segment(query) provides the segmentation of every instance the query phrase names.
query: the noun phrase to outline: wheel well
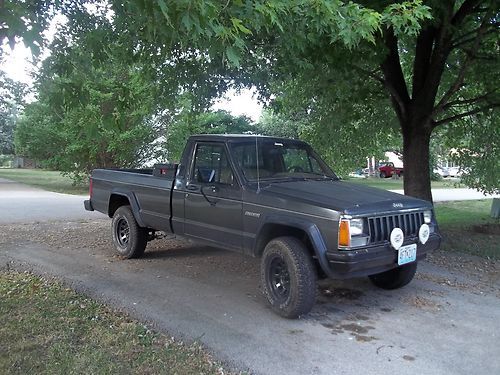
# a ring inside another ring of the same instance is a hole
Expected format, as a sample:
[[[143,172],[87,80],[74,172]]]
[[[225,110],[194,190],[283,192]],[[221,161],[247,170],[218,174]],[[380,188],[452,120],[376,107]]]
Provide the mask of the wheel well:
[[[315,253],[311,242],[307,233],[302,229],[285,225],[277,224],[265,224],[261,230],[258,236],[256,250],[255,252],[257,256],[261,256],[263,252],[266,245],[272,240],[279,237],[288,236],[296,238],[302,242],[306,247],[312,257],[315,257]]]
[[[130,205],[129,199],[125,196],[120,195],[116,194],[112,194],[110,197],[108,209],[108,216],[112,218],[114,214],[117,209],[122,206],[126,205]]]

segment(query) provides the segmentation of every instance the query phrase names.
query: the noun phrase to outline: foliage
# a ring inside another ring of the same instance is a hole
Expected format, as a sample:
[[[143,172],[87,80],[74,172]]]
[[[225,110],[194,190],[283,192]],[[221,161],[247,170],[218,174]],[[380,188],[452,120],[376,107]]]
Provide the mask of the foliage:
[[[293,138],[297,139],[301,137],[307,125],[304,118],[300,118],[296,115],[294,119],[284,114],[280,114],[269,109],[266,109],[262,114],[257,125],[257,132],[263,135],[281,137]]]
[[[54,15],[58,12],[65,12],[80,8],[85,3],[93,2],[93,0],[2,0],[0,3],[0,47],[3,47],[4,43],[8,43],[13,50],[15,45],[19,40],[23,41],[25,45],[29,46],[34,54],[38,55],[45,42],[43,33],[47,28]],[[0,48],[0,58],[2,53],[2,48]]]
[[[405,193],[426,199],[431,199],[429,166],[432,162],[429,147],[430,139],[436,128],[462,126],[460,130],[447,132],[458,147],[460,131],[468,133],[468,160],[482,152],[480,142],[463,124],[475,122],[475,115],[497,116],[494,112],[499,104],[498,24],[499,12],[498,0],[397,1],[283,0],[231,1],[205,0],[171,1],[109,0],[113,11],[112,22],[102,33],[102,20],[95,20],[100,27],[93,27],[92,22],[74,23],[74,30],[67,33],[68,45],[54,43],[52,49],[64,63],[64,54],[57,51],[70,48],[89,53],[91,64],[76,63],[85,75],[65,73],[72,64],[63,65],[63,73],[57,71],[59,81],[48,75],[40,80],[41,102],[51,111],[56,110],[55,122],[62,123],[61,113],[69,128],[80,120],[80,132],[65,134],[66,139],[79,136],[82,131],[92,135],[103,134],[105,153],[112,153],[121,147],[108,145],[125,123],[109,113],[135,119],[129,123],[146,125],[148,115],[164,124],[175,122],[188,124],[184,135],[196,130],[193,120],[231,85],[255,85],[263,97],[272,101],[272,109],[284,120],[298,125],[297,135],[313,143],[335,168],[342,171],[378,150],[385,143],[403,149],[405,168]],[[483,158],[469,184],[486,190],[496,183],[497,174],[489,173],[496,165],[493,158]],[[121,80],[109,81],[108,77],[116,77],[128,67],[137,84],[122,109],[111,93],[128,88],[128,81],[120,87]],[[494,131],[495,121],[484,121],[482,134]],[[67,153],[87,154],[93,164],[91,152],[77,147]],[[106,116],[100,105],[110,101],[112,109]],[[56,90],[63,90],[63,103],[57,103]],[[87,92],[81,104],[74,90]],[[182,110],[184,97],[190,97],[189,109]],[[65,10],[78,16],[79,6]],[[90,91],[84,83],[87,75],[92,82]],[[108,84],[106,90],[97,85],[97,79]],[[149,100],[138,105],[137,95]],[[89,74],[93,69],[101,69],[102,74]]]
[[[238,1],[198,0],[169,2],[164,0],[156,0],[149,2],[138,0],[124,2],[112,1],[118,19],[131,21],[130,14],[134,17],[133,24],[143,39],[157,41],[156,45],[167,50],[193,48],[219,58],[222,54],[231,65],[238,66],[242,61],[243,55],[252,48],[255,41],[260,41],[262,37],[287,35],[289,45],[303,50],[307,41],[324,38],[331,44],[339,41],[350,47],[355,47],[362,39],[374,42],[376,33],[384,26],[394,28],[398,34],[415,34],[419,29],[419,21],[430,17],[429,7],[423,5],[421,0],[409,1],[389,5],[377,11],[354,2],[303,0],[277,0],[269,1],[259,0],[250,2]]]
[[[449,145],[455,147],[450,155],[453,160],[463,167],[462,181],[469,186],[488,193],[496,194],[500,194],[500,130],[498,113],[486,115],[478,115],[450,125],[447,130],[446,139]]]
[[[60,30],[51,46],[52,55],[45,60],[37,81],[38,100],[28,105],[16,130],[16,148],[19,154],[45,161],[49,166],[70,174],[77,180],[83,178],[95,167],[133,167],[152,157],[148,144],[154,140],[156,133],[151,121],[154,111],[155,89],[141,65],[127,59],[119,39],[113,32],[111,24],[103,17],[81,13],[71,23]]]
[[[4,72],[0,70],[0,154],[14,154],[14,129],[16,120],[19,112],[22,108],[23,104],[23,96],[25,88],[23,84],[18,83],[6,77]]]
[[[405,192],[412,195],[431,200],[429,170],[429,140],[434,128],[498,106],[498,57],[495,32],[498,26],[498,5],[495,0],[485,1],[411,1],[404,2],[280,1],[231,2],[207,1],[168,2],[157,0],[146,6],[142,1],[113,2],[118,23],[135,30],[142,44],[153,46],[165,56],[172,54],[182,57],[182,51],[198,51],[199,58],[212,61],[223,56],[227,71],[237,83],[256,85],[263,96],[275,99],[280,111],[294,119],[298,113],[307,118],[309,126],[303,136],[313,140],[331,160],[343,165],[345,160],[355,160],[377,148],[384,139],[394,142],[398,129],[403,139],[402,146],[406,165]],[[130,15],[134,15],[134,22],[130,24]]]

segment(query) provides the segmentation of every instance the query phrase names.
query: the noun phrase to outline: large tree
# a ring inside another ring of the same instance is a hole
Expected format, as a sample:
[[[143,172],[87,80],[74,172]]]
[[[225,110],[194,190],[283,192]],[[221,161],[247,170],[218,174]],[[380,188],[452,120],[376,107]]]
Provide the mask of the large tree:
[[[315,115],[321,126],[315,130],[324,143],[329,137],[321,136],[321,131],[333,138],[340,133],[346,139],[353,135],[367,139],[396,123],[402,135],[405,167],[405,194],[431,200],[429,164],[429,142],[434,129],[448,123],[456,123],[480,113],[486,113],[499,106],[498,30],[498,0],[432,1],[361,1],[357,2],[297,0],[287,1],[196,1],[170,2],[157,0],[147,5],[140,1],[114,2],[117,19],[136,31],[140,39],[155,46],[156,55],[166,57],[174,51],[177,56],[184,56],[181,51],[195,51],[196,58],[209,60],[226,59],[232,75],[237,81],[258,86],[263,95],[274,96],[279,100],[288,95],[293,107],[300,103],[304,114]],[[334,120],[339,101],[344,103],[342,110],[347,121],[328,126],[324,121],[330,114]],[[385,110],[392,105],[392,115]],[[357,142],[351,138],[349,147]]]

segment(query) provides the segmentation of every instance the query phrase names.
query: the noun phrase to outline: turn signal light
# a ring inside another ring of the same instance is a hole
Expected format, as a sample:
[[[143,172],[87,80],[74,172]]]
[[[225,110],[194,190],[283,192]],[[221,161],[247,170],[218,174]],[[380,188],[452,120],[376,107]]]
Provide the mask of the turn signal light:
[[[338,240],[339,246],[350,246],[350,238],[349,225],[349,221],[345,220],[341,220],[340,223],[339,227]]]

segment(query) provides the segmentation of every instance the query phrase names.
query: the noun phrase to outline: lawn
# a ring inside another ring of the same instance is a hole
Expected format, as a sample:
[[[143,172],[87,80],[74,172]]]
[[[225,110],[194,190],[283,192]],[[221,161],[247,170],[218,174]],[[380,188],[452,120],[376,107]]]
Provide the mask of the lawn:
[[[10,271],[1,271],[0,277],[0,374],[107,374],[111,373],[122,374],[134,373],[141,374],[169,373],[176,374],[219,374],[228,372],[197,344],[187,345],[175,341],[170,337],[154,332],[147,327],[119,312],[66,288],[62,285],[30,274]]]
[[[346,181],[373,187],[389,190],[403,190],[403,179],[395,179],[389,178],[383,179],[376,177],[371,177],[369,178],[347,178]],[[460,180],[454,179],[444,179],[437,181],[431,181],[431,187],[435,189],[444,188],[457,188],[459,187],[464,188],[467,186],[460,184]]]
[[[36,187],[51,191],[62,193],[81,195],[88,195],[88,185],[83,186],[81,185],[74,185],[72,180],[68,177],[63,176],[59,171],[51,171],[39,169],[6,169],[0,168],[0,178],[4,178],[19,182]]]
[[[435,206],[436,217],[443,237],[443,242],[441,248],[444,250],[461,252],[493,259],[500,259],[500,220],[491,218],[490,214],[492,199],[484,199],[486,200],[462,201],[436,203]]]

